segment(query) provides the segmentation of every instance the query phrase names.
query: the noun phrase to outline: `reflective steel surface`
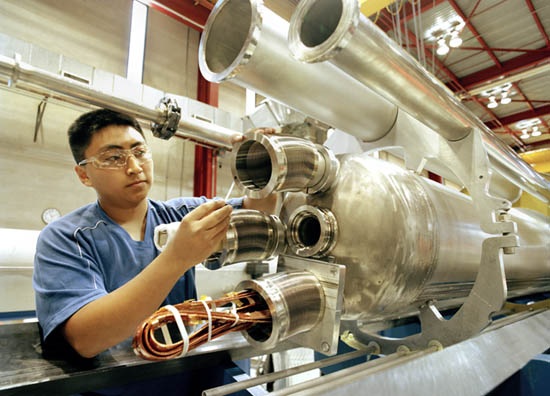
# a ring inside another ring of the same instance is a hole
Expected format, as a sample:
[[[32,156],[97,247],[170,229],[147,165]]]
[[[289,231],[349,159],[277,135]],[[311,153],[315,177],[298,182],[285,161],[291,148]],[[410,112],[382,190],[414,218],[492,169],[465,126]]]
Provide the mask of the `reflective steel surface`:
[[[258,291],[267,303],[272,316],[272,323],[271,327],[254,326],[245,336],[252,346],[264,349],[271,348],[279,342],[298,334],[312,329],[321,320],[325,307],[325,296],[318,278],[309,271],[298,270],[296,271],[289,271],[268,275],[256,280],[245,280],[238,285],[236,290],[249,289]]]
[[[346,265],[346,280],[344,292],[344,319],[371,319],[382,318],[393,312],[406,312],[429,297],[439,300],[467,296],[477,275],[481,258],[481,244],[489,235],[481,231],[478,215],[469,197],[388,163],[363,154],[338,157],[341,163],[338,177],[332,188],[325,193],[310,195],[295,193],[288,194],[282,208],[281,219],[287,226],[287,236],[300,231],[294,229],[290,219],[302,208],[313,207],[330,210],[337,222],[338,234],[332,249],[324,253],[335,262]],[[504,256],[506,275],[511,291],[526,294],[533,288],[550,289],[550,238],[548,218],[532,211],[511,209],[512,220],[517,222],[521,247],[516,248],[516,254]]]
[[[320,121],[366,140],[375,140],[389,131],[395,120],[397,112],[396,106],[390,103],[366,87],[356,83],[350,76],[329,64],[306,65],[296,60],[290,55],[287,44],[288,23],[265,7],[260,0],[227,0],[218,2],[209,17],[201,37],[199,52],[199,62],[200,70],[207,80],[215,82],[230,80],[239,85],[286,104],[291,107]],[[351,92],[356,99],[349,100]]]

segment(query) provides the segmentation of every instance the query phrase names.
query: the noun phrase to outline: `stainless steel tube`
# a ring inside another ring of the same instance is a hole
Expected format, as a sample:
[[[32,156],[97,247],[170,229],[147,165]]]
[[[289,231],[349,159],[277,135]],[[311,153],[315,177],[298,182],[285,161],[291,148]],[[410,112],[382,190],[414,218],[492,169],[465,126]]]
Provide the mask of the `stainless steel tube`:
[[[290,56],[287,45],[288,22],[284,20],[263,6],[261,0],[227,0],[218,2],[209,17],[200,41],[199,54],[199,64],[201,72],[206,79],[213,82],[222,82],[230,79],[237,84],[284,103],[297,110],[327,124],[368,141],[376,140],[388,132],[395,121],[397,110],[396,106],[387,101],[366,87],[356,83],[353,78],[330,64],[307,65],[299,62]]]
[[[248,132],[243,141],[236,144],[234,148],[235,159],[232,163],[232,171],[235,182],[249,196],[256,199],[263,198],[276,191],[282,192],[291,191],[305,191],[309,193],[315,193],[327,190],[335,180],[339,164],[332,152],[323,146],[312,143],[306,140],[290,136],[266,135],[260,132]]]
[[[312,195],[288,193],[281,211],[281,220],[287,225],[287,240],[289,235],[301,238],[300,223],[291,220],[298,217],[301,211],[311,218],[311,207],[330,212],[337,221],[338,234],[321,242],[331,247],[323,253],[332,257],[335,262],[346,266],[343,319],[378,320],[397,313],[405,313],[415,309],[419,303],[431,299],[439,301],[467,297],[480,266],[482,241],[490,236],[481,230],[478,215],[470,197],[393,165],[364,154],[340,156],[340,168],[338,176],[332,188],[324,193]],[[515,295],[550,289],[550,226],[548,217],[529,210],[511,209],[509,213],[517,224],[520,246],[513,255],[503,255],[508,289]],[[319,228],[310,227],[313,231],[302,242],[308,246],[314,246],[330,234],[317,232]]]
[[[263,375],[246,380],[221,386],[203,391],[202,396],[221,396],[230,394],[262,384],[274,381],[278,379],[286,378],[294,375],[320,368],[330,366],[356,358],[376,353],[376,348],[371,346],[365,350],[360,350],[332,357],[292,368]]]
[[[36,92],[38,87],[44,95],[48,95],[51,91],[61,94],[81,102],[126,113],[142,120],[157,122],[162,119],[163,112],[117,96],[108,94],[88,85],[45,71],[37,69],[29,65],[4,56],[0,55],[0,75],[4,75],[7,81],[12,81],[18,88],[30,90]],[[232,149],[232,136],[241,132],[232,130],[210,123],[185,116],[182,116],[179,126],[178,136],[209,145]]]
[[[550,198],[550,183],[537,173],[508,147],[501,142],[495,135],[440,82],[427,71],[413,58],[367,18],[361,14],[358,2],[354,0],[304,0],[299,3],[291,19],[289,34],[289,48],[296,58],[305,62],[317,62],[326,60],[347,73],[441,135],[449,140],[459,140],[467,136],[472,127],[482,131],[485,145],[492,161],[498,161],[510,174],[509,178],[517,184],[526,185],[535,190],[539,198],[546,199]]]
[[[277,343],[297,334],[310,330],[321,320],[325,307],[325,297],[323,289],[318,279],[309,271],[290,271],[268,275],[256,280],[245,280],[238,285],[235,290],[248,289],[257,291],[267,304],[272,316],[272,324],[268,326],[255,326],[244,334],[252,346],[267,349],[273,348]]]
[[[277,216],[267,214],[254,210],[239,209],[234,211],[231,217],[230,223],[223,246],[223,250],[218,262],[221,266],[239,262],[268,260],[283,252],[286,248],[285,243],[285,227]]]

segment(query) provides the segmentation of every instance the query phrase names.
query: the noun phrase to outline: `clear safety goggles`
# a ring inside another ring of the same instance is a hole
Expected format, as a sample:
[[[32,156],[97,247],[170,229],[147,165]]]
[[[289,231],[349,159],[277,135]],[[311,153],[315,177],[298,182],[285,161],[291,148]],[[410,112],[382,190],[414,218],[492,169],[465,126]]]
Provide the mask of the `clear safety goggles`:
[[[90,163],[95,167],[101,169],[120,169],[126,167],[130,156],[135,158],[139,165],[142,165],[152,160],[152,153],[148,146],[144,145],[140,145],[129,149],[109,149],[104,151],[93,157],[83,160],[77,164],[82,166]]]

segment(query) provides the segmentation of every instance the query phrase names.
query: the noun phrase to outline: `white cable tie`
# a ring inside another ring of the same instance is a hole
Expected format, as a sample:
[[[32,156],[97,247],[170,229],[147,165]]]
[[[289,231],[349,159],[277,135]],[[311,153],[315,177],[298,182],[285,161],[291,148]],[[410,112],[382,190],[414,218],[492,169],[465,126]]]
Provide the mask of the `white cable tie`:
[[[208,316],[208,338],[207,342],[210,342],[212,333],[212,318],[211,311],[207,303],[203,300],[199,300],[204,306],[207,314]]]
[[[168,309],[173,315],[181,335],[183,343],[183,348],[181,353],[179,357],[183,357],[187,354],[189,346],[189,337],[186,329],[184,325],[179,312],[174,306],[170,305],[166,305],[164,308]]]
[[[236,310],[236,306],[234,302],[231,302],[232,305],[231,312],[235,317],[235,320],[231,327],[232,328],[237,325],[239,321],[239,317]]]

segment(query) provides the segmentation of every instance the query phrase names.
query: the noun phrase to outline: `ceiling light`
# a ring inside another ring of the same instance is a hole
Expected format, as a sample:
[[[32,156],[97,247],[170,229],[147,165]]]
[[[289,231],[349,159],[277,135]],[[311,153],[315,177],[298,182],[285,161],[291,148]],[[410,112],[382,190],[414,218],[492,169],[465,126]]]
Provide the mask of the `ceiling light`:
[[[524,133],[520,136],[521,139],[525,139],[529,138],[529,133],[528,135],[527,130],[523,130],[522,132]]]
[[[541,131],[537,130],[533,130],[532,135],[534,137],[540,136],[542,133]]]
[[[501,104],[508,104],[512,102],[512,99],[508,97],[503,97],[501,100]]]
[[[461,38],[458,36],[459,32],[457,31],[453,31],[451,35],[451,38],[449,42],[449,46],[455,48],[459,47],[462,43],[463,42]]]
[[[487,106],[489,108],[495,108],[499,105],[498,104],[496,101],[495,96],[491,96],[489,99],[489,102]]]
[[[449,48],[445,42],[445,40],[444,39],[440,39],[439,41],[438,39],[438,47],[436,53],[439,55],[445,55],[449,52]]]

